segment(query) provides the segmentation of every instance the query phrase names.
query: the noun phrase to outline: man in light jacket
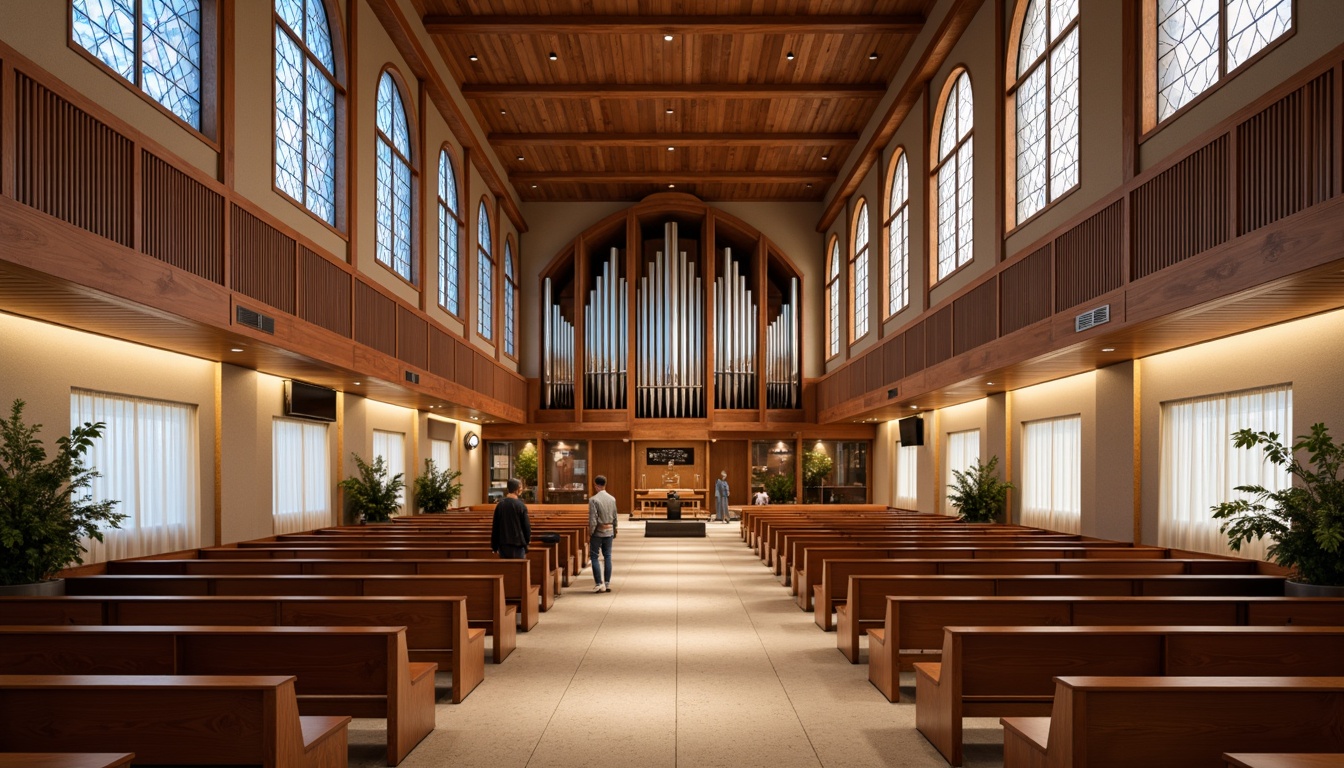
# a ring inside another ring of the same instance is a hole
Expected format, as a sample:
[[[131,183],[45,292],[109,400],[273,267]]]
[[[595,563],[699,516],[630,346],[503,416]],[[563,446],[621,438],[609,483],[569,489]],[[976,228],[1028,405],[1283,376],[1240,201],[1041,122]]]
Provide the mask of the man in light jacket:
[[[616,534],[618,519],[618,511],[616,501],[606,490],[606,477],[598,474],[593,481],[597,491],[589,498],[589,527],[591,532],[590,549],[592,571],[595,584],[593,592],[610,592],[610,582],[612,574],[612,547]],[[603,567],[599,569],[599,556],[601,556]]]

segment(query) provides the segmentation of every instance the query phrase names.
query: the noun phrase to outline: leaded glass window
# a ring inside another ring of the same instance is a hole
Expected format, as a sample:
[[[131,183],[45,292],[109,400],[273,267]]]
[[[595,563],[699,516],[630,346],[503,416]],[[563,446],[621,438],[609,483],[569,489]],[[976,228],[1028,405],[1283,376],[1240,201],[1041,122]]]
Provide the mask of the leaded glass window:
[[[487,206],[483,200],[478,210],[478,333],[482,338],[489,339],[493,338],[492,314],[494,310],[493,303],[493,276],[494,266],[492,244],[491,226]]]
[[[202,34],[202,5],[200,0],[72,0],[72,36],[74,41],[120,75],[196,130],[202,130],[202,77],[203,65]]]
[[[457,184],[452,161],[447,150],[441,150],[439,161],[438,203],[439,245],[439,270],[438,303],[453,315],[461,315],[460,298],[460,236],[461,228]]]
[[[1156,117],[1158,121],[1166,119],[1293,27],[1292,0],[1153,0],[1156,4],[1155,24],[1156,54]]]
[[[839,283],[840,261],[840,248],[838,239],[833,238],[827,262],[827,281],[826,286],[828,321],[828,358],[839,354],[841,345],[840,322],[840,298]]]
[[[334,50],[324,0],[275,0],[275,185],[328,224],[336,225],[336,153],[338,88]]]
[[[906,153],[899,149],[889,180],[889,213],[886,223],[888,252],[887,275],[888,301],[887,314],[892,315],[908,306],[909,262],[909,177]]]
[[[868,332],[869,292],[869,242],[870,238],[868,206],[866,200],[861,199],[855,222],[852,257],[850,268],[851,283],[850,297],[852,329],[852,339],[859,339]]]
[[[503,312],[504,328],[503,338],[505,354],[511,357],[516,357],[516,319],[518,288],[515,272],[514,258],[511,242],[506,239],[504,249],[504,308]]]
[[[1023,21],[1017,63],[1017,81],[1011,93],[1016,119],[1016,219],[1022,222],[1077,185],[1079,178],[1079,52],[1078,0],[1030,0]]]
[[[972,259],[972,229],[973,155],[972,151],[973,105],[969,74],[963,70],[956,74],[942,106],[942,115],[938,136],[938,163],[934,171],[937,212],[937,279],[941,280]]]
[[[400,90],[390,72],[384,72],[379,83],[376,104],[376,259],[408,281],[414,282],[412,262],[412,176],[410,131]]]

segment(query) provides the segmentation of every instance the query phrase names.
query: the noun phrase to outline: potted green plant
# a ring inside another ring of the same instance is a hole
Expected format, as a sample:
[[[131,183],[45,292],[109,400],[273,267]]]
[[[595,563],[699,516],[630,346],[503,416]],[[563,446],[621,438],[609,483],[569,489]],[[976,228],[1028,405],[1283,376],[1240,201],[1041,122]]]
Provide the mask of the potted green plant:
[[[14,400],[9,418],[0,423],[0,592],[11,594],[63,594],[63,582],[53,581],[54,575],[71,564],[83,564],[84,538],[103,540],[102,527],[118,528],[127,515],[113,511],[116,500],[93,501],[90,489],[93,479],[100,475],[83,464],[84,456],[104,430],[104,423],[84,423],[56,441],[55,455],[50,457],[38,435],[41,424],[27,425],[22,419],[24,400]]]
[[[996,522],[1005,511],[1008,492],[1014,487],[1012,483],[1001,480],[997,474],[998,456],[992,456],[988,462],[983,464],[977,458],[972,466],[965,471],[953,470],[955,483],[948,491],[948,501],[959,509],[961,521],[971,523],[985,523]]]
[[[1274,562],[1292,571],[1287,592],[1295,596],[1344,595],[1344,480],[1339,473],[1344,460],[1344,447],[1336,444],[1323,423],[1315,423],[1308,435],[1300,435],[1291,447],[1284,445],[1277,433],[1242,429],[1233,434],[1234,447],[1251,449],[1260,446],[1269,463],[1286,468],[1293,483],[1283,490],[1271,491],[1259,485],[1237,486],[1237,490],[1252,496],[1216,504],[1211,510],[1213,517],[1224,521],[1219,530],[1228,535],[1230,547],[1237,552],[1246,541],[1267,537],[1272,540],[1266,551]],[[1297,457],[1300,453],[1308,457],[1305,464]]]
[[[399,497],[404,488],[403,473],[399,473],[389,478],[385,458],[377,455],[372,464],[366,462],[357,454],[352,454],[359,474],[340,481],[339,485],[346,493],[349,507],[359,522],[379,523],[388,522],[400,506]]]
[[[772,473],[764,476],[762,484],[772,504],[791,503],[795,499],[794,480],[792,474]]]
[[[461,494],[462,484],[455,481],[461,476],[461,471],[451,470],[438,470],[432,459],[426,458],[424,462],[424,471],[415,479],[413,486],[416,504],[422,513],[436,514],[445,512]]]
[[[524,486],[520,493],[520,497],[526,501],[534,501],[535,497],[532,490],[535,486],[538,474],[538,451],[535,445],[529,440],[514,458],[514,475]]]
[[[809,493],[805,495],[819,503],[825,503],[821,496],[820,487],[825,478],[832,472],[834,461],[824,449],[816,447],[803,453],[803,474],[804,488],[809,491],[816,489],[815,494]]]

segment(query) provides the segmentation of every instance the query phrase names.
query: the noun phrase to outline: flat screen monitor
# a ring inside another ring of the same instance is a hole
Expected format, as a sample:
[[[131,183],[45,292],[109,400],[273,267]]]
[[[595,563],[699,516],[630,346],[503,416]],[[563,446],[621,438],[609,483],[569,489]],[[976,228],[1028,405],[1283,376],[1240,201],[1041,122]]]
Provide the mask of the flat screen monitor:
[[[330,422],[336,421],[336,391],[326,388],[291,380],[284,380],[284,411],[286,415],[307,419]]]
[[[923,418],[916,416],[900,419],[898,423],[900,436],[901,446],[922,446],[924,442],[924,427]]]

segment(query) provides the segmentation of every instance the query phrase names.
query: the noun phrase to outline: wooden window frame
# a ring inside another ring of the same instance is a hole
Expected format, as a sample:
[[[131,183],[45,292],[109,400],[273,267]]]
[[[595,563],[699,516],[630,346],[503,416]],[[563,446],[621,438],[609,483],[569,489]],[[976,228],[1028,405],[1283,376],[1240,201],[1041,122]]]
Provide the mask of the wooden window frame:
[[[886,257],[883,262],[883,277],[881,291],[883,312],[882,323],[910,307],[910,253],[910,165],[909,155],[904,146],[898,144],[888,164],[884,186],[883,225],[881,230]],[[900,213],[905,213],[906,221],[905,246],[905,276],[906,296],[905,303],[894,311],[890,311],[891,303],[891,294],[890,290],[892,258],[890,246],[890,228]],[[902,157],[906,160],[906,194],[899,210],[891,213],[891,197],[893,193],[896,169]]]
[[[438,307],[451,316],[465,322],[465,292],[463,288],[462,275],[463,243],[466,227],[466,223],[460,213],[463,191],[461,180],[463,176],[456,170],[459,166],[451,145],[445,142],[440,148],[440,157],[446,156],[449,167],[453,170],[455,181],[454,188],[457,193],[457,199],[452,207],[439,194],[441,180],[436,178],[435,192],[437,212],[440,216],[444,214],[454,219],[458,224],[457,273],[457,289],[458,311],[454,312],[439,301],[439,293],[435,285],[435,302]],[[441,275],[442,263],[436,250],[436,260]],[[435,242],[442,248],[441,242]]]
[[[839,264],[840,254],[838,234],[832,234],[828,240],[825,263],[826,267],[824,296],[826,324],[825,329],[825,346],[826,352],[825,361],[829,362],[841,356],[847,345],[845,338],[833,338],[831,329],[835,327],[835,335],[839,337],[843,326],[833,322],[835,311],[833,304],[837,307],[843,303],[839,301],[832,302],[832,292],[840,291],[840,275]]]
[[[930,231],[929,285],[932,290],[974,263],[974,246],[968,260],[961,264],[955,264],[955,252],[953,269],[943,276],[938,276],[938,233],[939,229],[938,188],[938,175],[948,160],[956,157],[960,149],[969,142],[974,149],[974,122],[964,138],[958,140],[946,157],[939,157],[939,148],[942,124],[946,114],[946,108],[954,85],[964,73],[972,93],[972,102],[974,106],[974,87],[969,75],[969,68],[960,64],[952,69],[943,84],[931,124],[931,134],[929,142],[930,156],[935,162],[931,165],[928,188],[930,197],[929,213]],[[972,202],[970,226],[974,230],[974,202]],[[973,171],[975,154],[973,150],[971,166]],[[958,179],[960,174],[960,166],[958,165]],[[972,201],[975,200],[972,187]]]
[[[477,316],[475,326],[476,335],[494,346],[498,347],[498,335],[495,329],[493,319],[498,314],[499,293],[496,289],[499,266],[499,260],[494,252],[498,239],[490,198],[482,194],[477,209],[477,226],[475,275]],[[481,295],[480,268],[480,258],[483,254],[490,263],[489,273],[491,278],[489,304],[488,310]],[[485,222],[490,234],[490,249],[482,247],[479,236],[481,211],[485,211]],[[490,335],[482,333],[481,312],[487,312],[491,318]]]
[[[857,282],[857,271],[860,255],[868,259],[868,268],[869,288],[871,288],[872,260],[871,209],[866,198],[861,195],[857,200],[850,221],[850,233],[846,274],[849,291],[846,304],[848,309],[848,341],[851,346],[873,330],[871,298],[865,293],[865,298],[869,300],[867,312],[867,327],[861,335],[857,326],[858,294],[860,287]],[[868,218],[868,227],[867,238],[861,250],[858,246],[860,218]],[[863,216],[866,208],[867,216]]]
[[[502,306],[499,315],[507,322],[512,322],[513,352],[508,353],[508,325],[502,329],[499,341],[499,350],[502,357],[517,362],[519,358],[519,327],[520,314],[519,310],[521,295],[518,278],[520,264],[517,245],[512,232],[505,237],[500,269],[503,278],[502,282],[501,305],[506,304],[506,299],[512,298],[512,312],[503,311],[507,308]]]

